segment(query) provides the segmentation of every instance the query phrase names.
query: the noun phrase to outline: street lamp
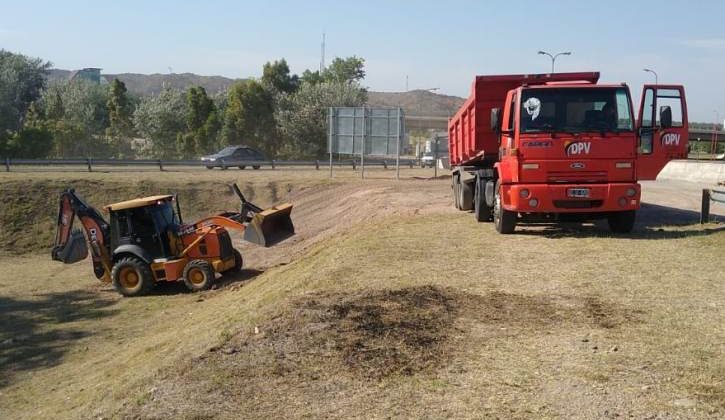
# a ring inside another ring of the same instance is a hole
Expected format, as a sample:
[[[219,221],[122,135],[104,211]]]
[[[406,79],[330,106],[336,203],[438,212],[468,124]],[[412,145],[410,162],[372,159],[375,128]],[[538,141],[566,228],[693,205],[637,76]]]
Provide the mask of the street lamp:
[[[554,73],[554,67],[556,58],[561,55],[571,55],[572,53],[568,51],[569,52],[561,52],[554,55],[551,54],[545,51],[544,51],[539,50],[538,53],[540,55],[546,55],[550,57],[551,58],[552,66],[551,73]]]
[[[657,73],[653,70],[646,68],[644,68],[643,71],[648,72],[654,74],[655,78],[655,85],[658,85],[658,77]]]
[[[713,133],[711,143],[711,153],[714,155],[718,154],[717,153],[717,134],[719,126],[720,115],[718,111],[717,110],[713,110],[716,116],[715,123],[713,126]]]

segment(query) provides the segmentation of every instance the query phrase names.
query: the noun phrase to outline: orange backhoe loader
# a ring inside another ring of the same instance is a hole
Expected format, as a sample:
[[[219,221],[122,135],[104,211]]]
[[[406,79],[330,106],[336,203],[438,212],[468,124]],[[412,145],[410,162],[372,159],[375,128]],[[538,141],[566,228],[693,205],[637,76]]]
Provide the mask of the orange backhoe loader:
[[[124,296],[136,296],[146,293],[158,282],[183,281],[191,291],[207,290],[212,286],[216,274],[241,270],[243,262],[241,253],[232,246],[229,230],[242,231],[244,240],[266,247],[271,246],[294,234],[294,228],[290,216],[293,205],[286,203],[264,210],[247,201],[235,183],[232,187],[242,203],[240,212],[226,212],[205,218],[192,224],[183,224],[179,203],[174,195],[162,195],[139,198],[102,207],[109,215],[109,222],[94,208],[90,206],[71,189],[61,192],[55,244],[52,250],[52,259],[69,264],[86,259],[90,246],[94,275],[103,282],[111,282],[116,290]],[[72,229],[75,217],[79,220],[83,229]]]

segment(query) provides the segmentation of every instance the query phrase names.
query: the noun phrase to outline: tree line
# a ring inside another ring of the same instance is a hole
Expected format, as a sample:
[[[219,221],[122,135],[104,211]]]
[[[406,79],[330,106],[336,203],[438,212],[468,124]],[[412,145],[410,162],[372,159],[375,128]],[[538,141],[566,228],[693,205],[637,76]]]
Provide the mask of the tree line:
[[[0,49],[0,157],[23,158],[132,158],[191,159],[216,151],[225,146],[243,144],[261,151],[273,159],[300,159],[321,157],[327,150],[327,109],[332,106],[361,106],[367,101],[367,90],[360,85],[365,76],[364,59],[356,57],[337,58],[323,71],[306,71],[301,75],[292,74],[285,59],[264,64],[261,78],[240,80],[225,91],[210,96],[201,86],[192,86],[185,91],[164,87],[158,95],[139,97],[131,95],[122,81],[115,79],[105,85],[81,79],[48,82],[49,62]]]

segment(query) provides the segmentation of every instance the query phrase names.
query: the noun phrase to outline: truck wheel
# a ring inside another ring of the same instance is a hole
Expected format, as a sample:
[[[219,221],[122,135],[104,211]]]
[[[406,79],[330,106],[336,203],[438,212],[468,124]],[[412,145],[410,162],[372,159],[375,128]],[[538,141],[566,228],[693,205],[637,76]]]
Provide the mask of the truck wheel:
[[[253,170],[258,170],[262,167],[259,165],[254,165],[252,166]]]
[[[193,292],[207,290],[211,287],[215,278],[215,274],[210,264],[204,260],[193,260],[188,263],[184,269],[183,276],[184,282],[187,288]]]
[[[502,187],[500,181],[497,181],[494,202],[494,213],[493,215],[495,227],[498,232],[502,234],[509,234],[514,232],[517,220],[517,213],[505,210],[503,207],[502,196]]]
[[[607,216],[607,220],[611,231],[615,233],[628,233],[632,231],[636,217],[636,213],[633,209],[629,211],[622,211],[609,213]]]
[[[487,222],[491,220],[492,216],[492,210],[487,204],[485,198],[485,188],[486,180],[478,177],[475,185],[474,200],[474,213],[475,217],[478,222]]]
[[[452,186],[454,201],[454,207],[459,210],[460,210],[459,198],[458,185],[457,178],[454,174],[454,176],[452,176]]]
[[[154,282],[150,268],[145,262],[135,257],[127,257],[119,260],[113,267],[111,271],[112,283],[115,290],[124,296],[130,297],[142,295],[147,293],[153,288]]]
[[[459,205],[461,210],[465,211],[469,211],[473,209],[473,189],[470,183],[460,182],[459,185]]]
[[[247,167],[243,165],[237,167],[241,170],[243,170]]]
[[[215,166],[206,166],[207,169],[212,170],[214,167]]]

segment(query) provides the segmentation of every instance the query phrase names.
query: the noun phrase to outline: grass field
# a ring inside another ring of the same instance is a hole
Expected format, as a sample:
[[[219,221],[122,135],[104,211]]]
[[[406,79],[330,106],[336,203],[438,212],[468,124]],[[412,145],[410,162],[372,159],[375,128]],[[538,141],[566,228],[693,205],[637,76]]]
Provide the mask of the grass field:
[[[675,212],[650,189],[650,206],[632,235],[612,235],[598,225],[523,227],[518,235],[498,236],[490,224],[477,224],[469,214],[452,211],[447,180],[328,179],[311,171],[243,174],[217,171],[182,180],[171,174],[119,174],[0,176],[0,187],[6,198],[0,234],[0,411],[7,418],[320,418],[444,418],[722,418],[725,414],[725,277],[720,263],[725,260],[725,231],[720,224],[666,223]],[[267,251],[242,246],[250,268],[238,275],[221,279],[219,289],[192,295],[175,285],[165,285],[150,296],[123,300],[108,286],[94,282],[88,262],[65,266],[50,262],[46,251],[29,240],[11,242],[24,211],[34,212],[27,227],[42,236],[52,223],[55,188],[76,183],[99,205],[115,195],[161,188],[179,189],[191,215],[201,215],[210,203],[235,204],[221,183],[237,180],[266,205],[279,200],[293,200],[298,239]],[[40,188],[51,198],[33,200],[52,209],[16,208],[25,189],[30,197]]]

